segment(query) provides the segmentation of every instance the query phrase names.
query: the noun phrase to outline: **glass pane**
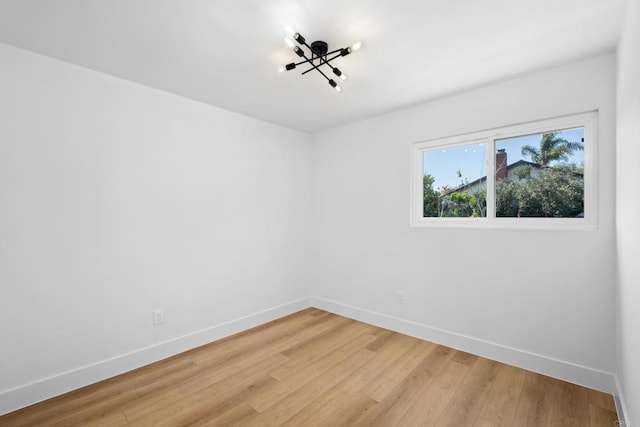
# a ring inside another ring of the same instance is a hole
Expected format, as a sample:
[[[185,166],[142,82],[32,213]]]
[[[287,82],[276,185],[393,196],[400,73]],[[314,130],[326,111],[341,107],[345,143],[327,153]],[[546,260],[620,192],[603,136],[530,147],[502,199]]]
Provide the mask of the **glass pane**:
[[[584,127],[496,140],[496,217],[540,217],[571,218],[584,217]]]
[[[423,156],[424,173],[423,180],[423,217],[486,217],[486,159],[487,143],[475,143],[467,145],[424,151]]]

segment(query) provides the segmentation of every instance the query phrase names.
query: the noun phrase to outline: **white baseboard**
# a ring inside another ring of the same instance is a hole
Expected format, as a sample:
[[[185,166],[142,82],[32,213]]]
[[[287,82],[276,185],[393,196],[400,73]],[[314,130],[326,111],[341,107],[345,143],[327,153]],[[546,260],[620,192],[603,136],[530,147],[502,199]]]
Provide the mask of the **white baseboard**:
[[[78,388],[109,378],[214,341],[293,313],[310,306],[310,297],[302,299],[267,309],[250,315],[229,321],[125,354],[84,366],[8,390],[0,392],[0,415],[7,413]]]
[[[624,400],[621,386],[617,374],[614,378],[615,380],[616,391],[613,395],[619,422],[619,426],[623,427],[632,425],[630,421],[626,418],[627,411],[627,407]]]
[[[608,393],[616,394],[616,386],[613,374],[549,357],[486,341],[399,318],[321,298],[312,297],[311,305],[317,308],[374,325],[419,338],[501,362]]]

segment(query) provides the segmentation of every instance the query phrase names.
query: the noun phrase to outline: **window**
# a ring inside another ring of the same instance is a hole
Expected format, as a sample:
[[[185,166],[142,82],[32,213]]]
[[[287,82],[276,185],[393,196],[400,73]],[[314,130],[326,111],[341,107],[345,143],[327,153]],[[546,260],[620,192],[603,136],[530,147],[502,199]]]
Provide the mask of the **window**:
[[[486,206],[487,142],[478,142],[462,145],[443,147],[423,151],[423,163],[424,167],[423,182],[423,217],[486,217]],[[470,177],[477,178],[470,182]]]
[[[545,228],[597,228],[596,184],[597,178],[595,161],[597,126],[597,113],[593,112],[519,125],[413,144],[412,157],[412,185],[411,226],[447,226]]]

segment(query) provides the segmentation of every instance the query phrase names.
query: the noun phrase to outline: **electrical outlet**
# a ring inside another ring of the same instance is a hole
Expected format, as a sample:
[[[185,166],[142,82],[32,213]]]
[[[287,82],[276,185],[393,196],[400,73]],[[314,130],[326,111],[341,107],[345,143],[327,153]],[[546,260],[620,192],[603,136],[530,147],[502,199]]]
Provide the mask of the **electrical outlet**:
[[[153,324],[155,326],[161,324],[165,322],[165,316],[164,309],[157,309],[152,312]]]
[[[401,304],[405,304],[405,295],[404,291],[398,290],[396,292],[396,303]]]

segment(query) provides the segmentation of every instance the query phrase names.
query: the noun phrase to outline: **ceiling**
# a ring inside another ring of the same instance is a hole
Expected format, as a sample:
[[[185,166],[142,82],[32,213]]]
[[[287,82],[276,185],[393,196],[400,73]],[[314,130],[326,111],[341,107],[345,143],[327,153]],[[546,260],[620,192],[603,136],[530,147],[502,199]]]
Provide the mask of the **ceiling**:
[[[309,132],[316,132],[551,66],[615,50],[625,0],[207,0],[0,0],[0,41],[9,44],[280,125]],[[301,76],[300,69],[278,74],[277,66],[299,59],[283,42],[285,24],[290,24],[309,41],[325,40],[333,50],[363,40],[363,49],[335,62],[349,77],[339,94],[316,72]]]

